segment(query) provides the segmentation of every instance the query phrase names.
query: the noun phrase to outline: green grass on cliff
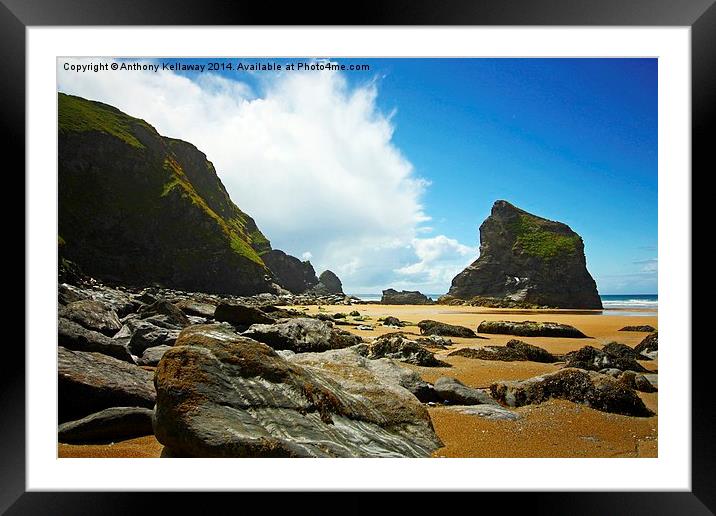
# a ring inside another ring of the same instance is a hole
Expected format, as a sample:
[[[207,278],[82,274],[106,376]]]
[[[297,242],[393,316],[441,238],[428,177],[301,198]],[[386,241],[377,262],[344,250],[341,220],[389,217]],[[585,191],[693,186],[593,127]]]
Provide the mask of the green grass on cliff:
[[[78,97],[59,93],[58,98],[58,131],[63,132],[80,132],[95,131],[105,133],[116,137],[133,147],[140,148],[144,147],[140,141],[133,135],[134,126],[143,126],[147,129],[154,131],[146,122],[129,116],[110,106]]]
[[[520,215],[517,222],[513,223],[512,230],[517,234],[515,245],[523,250],[527,254],[545,259],[550,259],[561,256],[567,256],[574,255],[578,250],[581,238],[577,234],[566,235],[553,232],[548,229],[538,220],[532,217],[525,215]]]

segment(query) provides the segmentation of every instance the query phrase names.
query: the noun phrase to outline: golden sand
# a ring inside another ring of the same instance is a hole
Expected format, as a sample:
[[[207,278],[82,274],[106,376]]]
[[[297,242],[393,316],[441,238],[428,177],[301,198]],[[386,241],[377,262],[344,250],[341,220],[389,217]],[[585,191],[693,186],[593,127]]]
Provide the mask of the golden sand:
[[[497,421],[460,413],[453,408],[437,406],[428,408],[435,429],[445,446],[433,452],[435,457],[656,457],[658,452],[657,439],[658,417],[639,418],[601,412],[582,405],[560,400],[552,400],[543,404],[515,409],[522,417],[514,421]],[[426,318],[476,329],[482,320],[549,321],[573,325],[591,338],[586,339],[558,338],[519,338],[527,342],[544,348],[553,353],[562,354],[590,345],[599,348],[612,340],[635,347],[647,333],[617,331],[623,326],[649,324],[657,328],[657,313],[647,316],[598,315],[594,313],[560,310],[546,311],[512,310],[440,305],[355,305],[343,306],[308,307],[308,314],[358,311],[371,319],[359,323],[374,326],[374,331],[358,330],[351,326],[339,326],[367,338],[398,331],[381,325],[377,318],[392,316],[414,324]],[[498,362],[446,356],[455,349],[488,345],[503,345],[513,337],[505,335],[484,335],[489,340],[452,338],[454,345],[447,350],[439,350],[435,355],[453,367],[430,368],[407,365],[431,383],[441,376],[451,376],[470,386],[484,388],[498,380],[519,380],[558,370],[562,365],[527,362]],[[58,445],[58,457],[160,457],[162,446],[152,435],[106,445]],[[656,413],[658,406],[658,393],[640,394],[646,405]],[[658,361],[642,361],[642,365],[651,370],[658,369]],[[401,331],[419,333],[417,326],[407,326]],[[305,307],[293,307],[301,311]]]

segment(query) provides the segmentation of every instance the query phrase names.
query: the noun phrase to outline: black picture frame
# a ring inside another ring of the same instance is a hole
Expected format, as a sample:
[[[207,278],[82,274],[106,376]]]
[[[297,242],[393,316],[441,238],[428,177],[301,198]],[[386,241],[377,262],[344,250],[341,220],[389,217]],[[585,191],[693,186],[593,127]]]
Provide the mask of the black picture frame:
[[[0,76],[0,135],[8,152],[15,155],[16,170],[25,169],[25,30],[27,26],[188,25],[460,25],[687,26],[691,28],[692,118],[692,171],[684,171],[684,181],[711,172],[715,105],[716,81],[716,0],[456,0],[433,2],[426,0],[372,1],[357,3],[350,11],[317,4],[288,3],[279,7],[265,2],[194,0],[113,0],[0,0],[0,53],[3,72]],[[531,513],[567,514],[714,514],[716,510],[714,406],[707,368],[710,364],[707,341],[704,346],[692,346],[692,490],[688,492],[660,492],[510,493],[510,509],[529,503]],[[124,514],[151,507],[147,494],[93,493],[25,492],[25,352],[18,344],[6,342],[3,361],[7,364],[0,376],[0,434],[0,510],[12,514]],[[375,505],[359,493],[345,494],[341,512],[365,513]],[[322,514],[326,504],[314,501],[315,494],[290,493],[293,508],[303,506],[315,514]],[[206,510],[205,502],[177,493],[163,493],[158,499],[162,504],[169,496],[179,501],[185,511],[199,506]],[[259,495],[209,493],[213,504],[235,503],[226,498],[241,496],[243,508]],[[504,505],[505,493],[480,493],[478,507],[487,508],[486,501]],[[408,502],[425,511],[433,496],[415,493]],[[284,498],[272,494],[272,505]]]

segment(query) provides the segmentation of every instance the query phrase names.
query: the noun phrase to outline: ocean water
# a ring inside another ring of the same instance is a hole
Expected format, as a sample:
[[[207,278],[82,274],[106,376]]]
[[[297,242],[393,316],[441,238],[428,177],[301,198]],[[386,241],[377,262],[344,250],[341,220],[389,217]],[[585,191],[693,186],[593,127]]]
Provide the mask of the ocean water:
[[[632,310],[636,313],[648,309],[649,311],[658,309],[658,295],[653,295],[631,294],[625,295],[622,294],[618,295],[600,295],[602,302],[605,311],[617,310],[619,311],[628,310]],[[366,301],[380,301],[381,294],[370,293],[366,294],[355,294],[356,297]],[[436,301],[442,294],[425,294]]]

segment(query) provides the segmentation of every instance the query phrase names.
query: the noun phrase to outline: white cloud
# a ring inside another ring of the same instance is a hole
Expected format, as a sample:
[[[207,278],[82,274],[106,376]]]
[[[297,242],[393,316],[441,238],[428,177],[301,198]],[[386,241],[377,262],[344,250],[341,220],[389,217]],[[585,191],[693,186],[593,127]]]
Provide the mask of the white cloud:
[[[161,134],[190,141],[207,154],[236,204],[253,216],[274,247],[312,261],[318,273],[328,268],[339,274],[347,292],[370,292],[391,286],[397,288],[418,287],[435,292],[446,292],[453,275],[474,257],[476,251],[442,235],[431,238],[415,237],[432,229],[422,225],[429,219],[420,200],[429,182],[417,176],[411,163],[392,142],[395,110],[386,115],[376,107],[377,87],[375,80],[358,87],[350,87],[340,72],[285,72],[261,83],[266,90],[256,93],[249,85],[204,72],[195,81],[171,72],[134,72],[80,73],[59,70],[58,83],[61,91],[105,102],[154,125]],[[100,61],[93,58],[74,62]]]

